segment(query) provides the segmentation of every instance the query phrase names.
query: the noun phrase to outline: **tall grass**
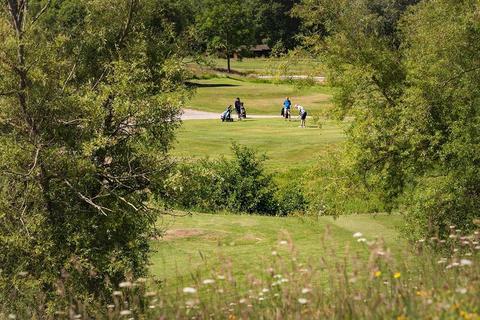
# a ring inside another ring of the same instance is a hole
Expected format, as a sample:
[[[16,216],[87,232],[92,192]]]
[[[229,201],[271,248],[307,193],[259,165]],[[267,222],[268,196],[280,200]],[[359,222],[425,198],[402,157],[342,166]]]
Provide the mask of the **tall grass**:
[[[347,249],[343,252],[336,252],[328,230],[318,248],[325,254],[319,261],[300,261],[298,249],[286,233],[279,235],[278,243],[268,253],[268,262],[261,265],[262,272],[249,273],[243,278],[234,278],[231,261],[225,256],[223,266],[208,273],[192,273],[188,283],[173,286],[144,279],[123,282],[113,294],[110,305],[102,305],[93,301],[81,303],[70,297],[64,309],[56,311],[51,317],[61,319],[284,319],[310,319],[314,318],[345,319],[417,319],[421,318],[438,319],[480,319],[480,236],[479,232],[466,236],[452,226],[449,238],[445,240],[435,238],[419,241],[402,253],[389,251],[382,240],[366,239],[359,232],[353,235],[361,245],[355,250]],[[8,306],[1,306],[0,318],[30,318],[38,306],[25,305],[25,309],[18,314],[9,314]]]

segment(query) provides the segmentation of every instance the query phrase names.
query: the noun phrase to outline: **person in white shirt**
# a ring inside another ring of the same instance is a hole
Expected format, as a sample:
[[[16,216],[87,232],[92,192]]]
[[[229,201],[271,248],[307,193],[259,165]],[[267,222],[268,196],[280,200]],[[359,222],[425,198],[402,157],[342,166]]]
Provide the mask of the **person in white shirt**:
[[[299,112],[299,117],[301,121],[301,126],[299,127],[305,128],[306,119],[307,115],[307,113],[303,106],[296,104],[295,107]]]

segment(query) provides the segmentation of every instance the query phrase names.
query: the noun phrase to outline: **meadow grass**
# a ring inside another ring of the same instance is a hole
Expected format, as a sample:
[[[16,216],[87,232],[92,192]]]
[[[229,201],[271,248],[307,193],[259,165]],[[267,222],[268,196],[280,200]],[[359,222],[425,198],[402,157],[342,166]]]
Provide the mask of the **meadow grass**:
[[[218,78],[196,80],[192,80],[192,84],[196,86],[196,91],[194,96],[188,105],[191,108],[204,111],[216,112],[219,114],[225,110],[226,106],[233,105],[236,97],[240,97],[244,103],[248,114],[258,114],[279,115],[286,96],[290,97],[293,104],[302,104],[311,115],[322,114],[331,106],[331,96],[334,90],[329,87],[320,85],[300,87],[285,83],[277,84],[266,82],[256,81],[252,79],[244,78],[232,78],[222,77]]]
[[[401,217],[397,215],[357,215],[346,218],[321,217],[317,219],[302,217],[274,217],[251,215],[213,214],[200,214],[196,213],[189,216],[175,218],[167,217],[162,221],[162,225],[167,226],[167,233],[164,239],[153,243],[154,251],[151,272],[161,280],[174,283],[188,281],[191,275],[199,272],[204,273],[221,267],[224,262],[220,257],[228,257],[234,267],[234,273],[235,277],[244,276],[248,273],[262,272],[257,267],[263,265],[278,242],[287,238],[301,248],[299,258],[305,261],[310,259],[319,260],[325,253],[319,245],[327,228],[330,228],[331,242],[340,253],[348,246],[360,246],[352,236],[356,232],[361,232],[370,239],[381,238],[385,239],[390,246],[399,249],[405,244],[399,237],[397,227],[401,222]]]
[[[334,121],[321,121],[321,128],[317,124],[313,124],[307,120],[307,129],[298,128],[299,122],[295,120],[287,121],[279,117],[279,119],[253,119],[228,123],[223,123],[219,120],[199,120],[185,121],[177,135],[177,143],[172,153],[175,157],[192,157],[197,158],[208,157],[231,156],[231,144],[234,142],[252,147],[260,153],[264,153],[268,158],[265,164],[268,169],[279,171],[294,169],[303,169],[314,163],[316,159],[316,155],[322,152],[330,145],[338,143],[345,139],[343,125]]]

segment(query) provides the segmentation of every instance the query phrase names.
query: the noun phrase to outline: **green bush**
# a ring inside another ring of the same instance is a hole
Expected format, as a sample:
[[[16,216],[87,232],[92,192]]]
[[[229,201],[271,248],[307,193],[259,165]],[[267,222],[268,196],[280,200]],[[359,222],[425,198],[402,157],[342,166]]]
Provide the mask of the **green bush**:
[[[178,163],[160,192],[166,200],[166,205],[179,207],[183,209],[195,209],[211,211],[226,210],[235,212],[267,214],[272,215],[278,213],[279,206],[275,196],[277,188],[270,174],[265,173],[263,166],[265,157],[257,155],[254,150],[247,147],[234,144],[232,148],[234,159],[228,160],[224,158],[211,160],[207,159]]]

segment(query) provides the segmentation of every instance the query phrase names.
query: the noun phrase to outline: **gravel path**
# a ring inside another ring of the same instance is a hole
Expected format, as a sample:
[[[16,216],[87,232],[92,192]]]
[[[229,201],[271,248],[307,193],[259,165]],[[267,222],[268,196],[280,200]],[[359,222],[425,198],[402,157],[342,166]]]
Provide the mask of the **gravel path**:
[[[216,119],[220,120],[220,118],[221,112],[218,113],[201,111],[192,109],[183,109],[183,113],[181,117],[182,120],[199,120]],[[279,118],[282,116],[278,115],[279,116],[271,115],[251,115],[247,114],[247,119],[262,119]],[[236,114],[232,113],[232,117],[235,119],[237,118]]]

